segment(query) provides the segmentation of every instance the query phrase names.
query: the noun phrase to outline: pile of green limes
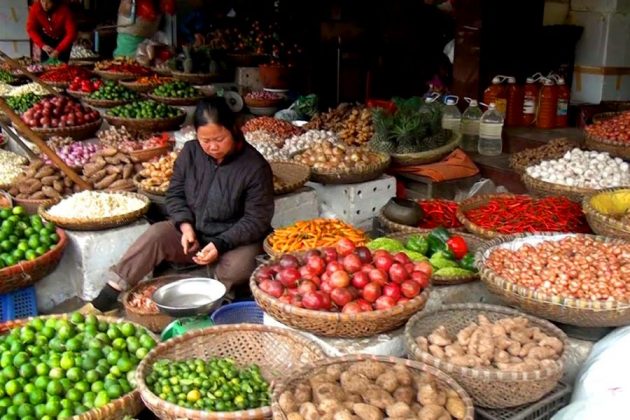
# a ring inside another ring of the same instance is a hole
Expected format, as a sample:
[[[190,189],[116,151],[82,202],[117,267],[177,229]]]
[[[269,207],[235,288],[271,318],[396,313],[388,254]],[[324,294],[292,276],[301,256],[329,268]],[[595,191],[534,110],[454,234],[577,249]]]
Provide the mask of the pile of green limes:
[[[108,115],[116,117],[135,119],[161,119],[175,117],[181,114],[181,111],[173,107],[150,100],[140,101],[114,107],[108,111]]]
[[[225,412],[252,409],[269,405],[269,385],[262,376],[260,369],[256,364],[240,370],[231,359],[217,359],[207,361],[196,359],[184,361],[160,360],[155,363],[151,373],[144,379],[152,392],[162,399],[183,407],[204,411]]]
[[[89,94],[87,98],[100,100],[123,101],[123,100],[128,101],[136,100],[137,96],[134,92],[115,82],[111,81],[105,81],[97,90]]]
[[[25,94],[17,96],[13,96],[6,98],[7,105],[13,109],[16,113],[20,114],[26,111],[41,100],[42,97],[31,92]]]
[[[53,224],[43,221],[39,215],[27,215],[23,207],[17,206],[10,209],[0,209],[0,268],[2,268],[14,265],[21,261],[31,261],[47,252],[54,247],[59,241],[59,237]]]
[[[135,370],[139,362],[156,345],[155,341],[146,331],[130,323],[110,323],[99,321],[96,316],[73,313],[68,319],[54,318],[44,319],[36,318],[20,328],[13,328],[8,335],[0,336],[0,418],[8,420],[21,420],[38,419],[47,420],[67,418],[101,407],[133,390]]]
[[[200,96],[200,92],[188,83],[181,81],[174,81],[172,82],[165,83],[155,88],[152,93],[156,96],[170,98],[192,98]]]

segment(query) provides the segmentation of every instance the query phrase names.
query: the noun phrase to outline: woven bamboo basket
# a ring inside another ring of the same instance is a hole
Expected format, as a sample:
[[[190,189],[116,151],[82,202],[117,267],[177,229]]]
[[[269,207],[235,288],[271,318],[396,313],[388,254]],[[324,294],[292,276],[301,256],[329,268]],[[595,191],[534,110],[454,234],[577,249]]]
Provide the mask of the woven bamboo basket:
[[[502,408],[513,407],[537,401],[554,389],[562,376],[568,345],[567,336],[558,328],[547,321],[527,315],[515,310],[501,306],[481,304],[459,304],[455,305],[446,305],[437,310],[421,312],[411,318],[405,328],[405,339],[408,357],[426,363],[449,375],[469,393],[476,405],[489,408]],[[443,325],[451,336],[456,336],[459,331],[477,320],[480,314],[485,315],[491,322],[510,317],[525,317],[531,326],[537,327],[546,334],[560,339],[564,345],[563,354],[554,366],[531,372],[505,372],[490,368],[482,369],[465,368],[437,358],[426,352],[422,351],[416,343],[416,338],[420,336],[428,336],[437,328]]]
[[[159,67],[153,67],[152,66],[151,71],[160,76],[170,77],[172,74],[172,69],[163,67],[157,68]]]
[[[94,73],[101,77],[102,79],[109,80],[117,81],[124,80],[133,80],[139,77],[139,74],[108,71],[101,70],[95,69]]]
[[[163,155],[169,152],[172,148],[172,144],[166,144],[168,145],[148,149],[134,150],[129,152],[130,156],[136,159],[137,162],[146,162],[152,159]]]
[[[197,96],[193,97],[183,98],[173,98],[155,95],[150,92],[147,96],[154,101],[162,103],[173,106],[194,106],[200,101],[207,97],[201,94]]]
[[[394,166],[410,166],[426,164],[436,162],[444,158],[459,146],[461,142],[462,135],[458,133],[453,133],[448,143],[438,148],[424,152],[404,154],[391,154],[392,162]]]
[[[167,192],[168,188],[150,187],[141,184],[141,180],[143,179],[142,175],[136,174],[133,179],[134,184],[140,193],[145,192],[151,194],[161,196],[165,196]]]
[[[138,389],[112,401],[108,404],[102,407],[93,409],[85,413],[72,417],[73,420],[115,420],[122,419],[126,417],[136,417],[144,408]],[[51,318],[64,319],[68,320],[71,314],[59,314],[57,315],[48,315],[25,319],[17,319],[0,325],[0,332],[5,332],[22,326],[34,319],[40,319],[45,320]],[[124,319],[97,315],[98,320],[110,323],[119,323],[130,322]],[[149,331],[146,332],[156,340],[160,339]],[[144,328],[140,325],[135,324],[136,328]]]
[[[274,161],[270,163],[274,176],[278,178],[282,184],[279,188],[274,188],[274,193],[277,195],[286,194],[298,190],[309,180],[310,174],[310,168],[305,165],[293,162]]]
[[[136,80],[130,81],[119,81],[119,84],[125,87],[130,90],[134,91],[138,93],[147,93],[151,91],[161,84],[169,82],[174,79],[165,77],[161,81],[160,83],[152,84],[139,84]]]
[[[89,95],[90,93],[91,92],[73,91],[67,89],[66,92],[71,96],[78,99],[81,99]]]
[[[139,119],[115,117],[107,114],[104,115],[105,120],[107,120],[109,124],[118,127],[125,126],[130,130],[156,132],[177,130],[184,122],[186,118],[186,113],[182,112],[178,115],[170,118],[156,119]]]
[[[591,200],[592,196],[588,197],[585,197],[582,203],[582,207],[588,222],[593,231],[599,235],[623,239],[623,240],[630,241],[630,224],[624,222],[608,215],[603,214],[596,210],[591,204]],[[622,191],[630,193],[630,189],[616,188],[612,189],[601,190],[598,194],[603,193]]]
[[[156,306],[156,311],[152,311],[148,309],[140,308],[131,305],[130,301],[134,293],[140,292],[148,287],[155,286],[161,287],[163,285],[179,280],[190,277],[185,275],[171,275],[153,279],[143,282],[126,292],[122,298],[122,302],[125,310],[126,318],[133,322],[143,326],[156,333],[159,333],[175,319],[171,316],[161,313]]]
[[[46,81],[42,81],[45,83],[50,86],[59,90],[63,90],[67,88],[70,84],[72,82],[68,81],[62,81],[56,82]]]
[[[192,84],[203,85],[208,84],[216,80],[218,76],[217,74],[195,73],[188,73],[172,70],[171,75],[174,79],[183,81]]]
[[[47,128],[49,129],[31,127],[32,130],[41,136],[47,139],[54,136],[67,137],[71,137],[75,140],[78,141],[92,138],[99,129],[102,123],[102,118],[100,118],[96,121],[79,126],[60,128]]]
[[[282,254],[282,253],[274,250],[269,240],[273,233],[271,233],[264,239],[263,244],[263,249],[266,254],[273,258],[279,258]],[[301,252],[305,252],[309,250],[310,249],[305,248],[300,250],[298,253]],[[367,242],[368,238],[366,234],[365,238]]]
[[[580,202],[585,196],[593,194],[596,190],[589,188],[580,188],[551,183],[539,180],[530,176],[525,172],[522,176],[522,180],[526,187],[526,188],[531,195],[540,197],[551,196],[564,196],[573,201]]]
[[[446,277],[433,275],[430,282],[434,285],[452,285],[468,283],[474,281],[479,280],[479,276],[477,272],[474,275]],[[474,253],[484,244],[483,240],[473,235],[465,233],[459,233],[458,231],[457,235],[464,238],[468,246],[469,252]],[[413,233],[415,234],[401,233],[403,234],[385,235],[389,238],[398,240],[404,243],[410,236],[418,235],[427,236],[429,233]]]
[[[604,112],[592,115],[592,122],[595,123],[601,122],[619,115],[623,113],[622,111],[618,112]]]
[[[36,199],[24,199],[15,197],[11,197],[15,206],[19,206],[23,207],[28,214],[37,214],[40,206],[45,205],[43,206],[55,204],[59,200],[49,199],[40,200]]]
[[[585,135],[585,147],[590,150],[609,153],[612,157],[618,157],[624,159],[630,159],[630,145],[627,143],[612,141],[595,137],[587,133]]]
[[[143,360],[136,371],[137,387],[146,406],[161,419],[179,419],[184,418],[192,420],[237,419],[261,419],[270,417],[272,411],[270,406],[245,411],[225,412],[204,412],[177,406],[161,399],[149,390],[143,378],[149,374],[154,363],[161,359],[182,360],[197,358],[208,360],[214,357],[227,357],[232,359],[240,366],[256,364],[260,367],[262,375],[272,386],[278,381],[304,366],[321,359],[326,355],[318,345],[302,336],[287,329],[250,324],[232,324],[193,331],[159,344]]]
[[[311,170],[311,181],[322,184],[349,184],[365,182],[375,179],[382,175],[385,170],[390,166],[390,157],[382,153],[372,152],[378,154],[380,159],[377,163],[362,167],[360,171],[355,171],[351,170],[340,172],[325,172],[314,169]]]
[[[557,159],[563,156],[567,152],[575,148],[577,146],[571,143],[565,138],[559,138],[550,141],[547,145],[532,149],[528,149],[515,153],[510,156],[510,167],[520,175],[524,173],[527,167],[536,165],[545,160]],[[557,153],[552,153],[547,149],[542,149],[552,145],[552,144],[556,144]],[[538,150],[538,153],[535,157],[531,155],[533,150]],[[548,151],[546,152],[541,152],[540,149]]]
[[[95,99],[88,97],[83,97],[82,100],[85,104],[98,108],[111,108],[122,105],[132,102],[131,100],[113,100]]]
[[[434,229],[430,228],[423,228],[415,227],[404,225],[394,222],[390,220],[383,214],[383,210],[381,209],[378,214],[377,218],[381,226],[385,228],[388,231],[394,233],[408,233],[406,234],[428,233]],[[465,228],[461,227],[456,228],[448,228],[447,230],[450,232],[463,232]]]
[[[476,253],[475,260],[482,280],[490,292],[496,295],[507,303],[535,316],[570,325],[581,327],[611,327],[628,325],[630,321],[630,302],[606,301],[592,301],[547,294],[515,284],[509,280],[498,275],[492,270],[485,266],[485,262],[492,249],[500,245],[529,236],[540,237],[563,237],[570,236],[565,234],[540,233],[532,235],[515,235],[490,241],[483,245]],[[575,234],[574,236],[588,236],[604,242],[626,243],[618,239],[613,239],[600,236]]]
[[[46,220],[51,222],[65,229],[80,231],[93,231],[104,230],[122,226],[129,224],[137,220],[147,212],[151,201],[146,196],[137,193],[118,191],[114,192],[102,191],[114,194],[121,194],[130,197],[136,198],[143,201],[144,205],[141,209],[122,215],[105,217],[100,219],[86,219],[63,217],[51,215],[48,211],[53,204],[44,205],[40,206],[39,211],[40,216]]]
[[[441,386],[456,392],[460,399],[464,402],[465,408],[465,414],[462,420],[474,420],[474,410],[473,401],[464,389],[450,376],[428,364],[411,360],[392,357],[379,356],[363,354],[352,355],[334,358],[328,358],[304,368],[290,376],[275,387],[272,396],[272,408],[274,420],[287,420],[289,413],[285,413],[280,406],[279,401],[280,395],[288,390],[293,390],[299,384],[330,366],[348,366],[353,363],[365,361],[376,361],[388,365],[400,365],[405,366],[411,371],[412,375],[416,375],[424,373],[433,376]]]
[[[97,59],[91,60],[87,58],[84,58],[80,59],[71,59],[69,62],[70,65],[72,65],[86,68],[90,70],[94,70],[95,62],[99,60]]]
[[[31,261],[22,261],[12,266],[0,269],[0,294],[6,293],[33,285],[54,270],[60,261],[67,242],[67,236],[64,231],[60,229],[55,229],[59,237],[59,241],[56,246],[44,254]]]
[[[283,98],[269,99],[262,99],[252,98],[245,95],[244,100],[245,104],[249,107],[256,107],[260,108],[261,107],[265,108],[270,107],[277,107],[283,102]]]
[[[257,286],[256,277],[260,269],[260,266],[252,275],[250,279],[250,288],[257,303],[264,311],[278,321],[286,325],[323,336],[351,338],[360,337],[368,337],[393,330],[401,326],[415,313],[423,309],[429,297],[429,288],[423,290],[420,295],[401,305],[397,305],[387,310],[367,312],[363,312],[356,314],[326,312],[304,309],[285,303],[265,293]]]

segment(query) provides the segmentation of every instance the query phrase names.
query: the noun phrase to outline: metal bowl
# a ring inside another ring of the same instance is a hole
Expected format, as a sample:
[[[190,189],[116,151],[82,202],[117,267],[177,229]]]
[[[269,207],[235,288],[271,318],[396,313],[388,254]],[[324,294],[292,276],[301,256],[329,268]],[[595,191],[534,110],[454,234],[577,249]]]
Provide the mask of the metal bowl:
[[[162,286],[153,293],[152,298],[160,310],[162,312],[175,317],[183,317],[201,315],[206,315],[219,307],[226,292],[226,287],[216,279],[196,277],[181,280]]]

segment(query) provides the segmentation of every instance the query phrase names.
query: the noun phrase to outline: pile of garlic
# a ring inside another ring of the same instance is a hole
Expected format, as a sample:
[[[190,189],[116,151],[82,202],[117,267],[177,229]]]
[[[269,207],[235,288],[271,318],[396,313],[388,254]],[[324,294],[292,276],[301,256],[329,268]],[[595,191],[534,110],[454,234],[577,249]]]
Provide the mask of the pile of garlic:
[[[28,163],[27,159],[15,153],[3,150],[0,149],[0,185],[11,185],[15,180],[25,169],[24,165]]]
[[[302,134],[290,137],[285,142],[282,150],[286,152],[290,157],[303,152],[316,143],[327,141],[333,144],[340,144],[339,138],[333,131],[319,130],[310,130]]]
[[[102,219],[108,217],[123,215],[139,210],[145,206],[145,202],[137,198],[113,192],[84,191],[72,195],[53,206],[48,211],[51,215],[68,218],[74,218],[90,220]]]
[[[70,58],[72,59],[93,58],[97,57],[97,54],[96,54],[91,50],[81,45],[77,44],[76,44],[72,46]]]
[[[285,161],[289,159],[289,156],[282,150],[278,148],[273,144],[262,142],[260,143],[252,143],[252,145],[258,152],[262,154],[264,158],[268,161]]]
[[[630,186],[630,177],[629,164],[618,158],[613,158],[607,153],[602,153],[594,151],[585,151],[575,148],[565,154],[562,158],[553,160],[543,161],[537,165],[531,166],[526,169],[526,173],[532,177],[546,182],[573,187],[599,189],[609,188],[621,186]]]
[[[283,141],[276,136],[266,131],[262,130],[254,130],[256,131],[251,131],[244,134],[245,138],[249,143],[253,145],[262,144],[269,144],[277,147],[282,145]]]
[[[15,87],[8,93],[8,96],[20,96],[28,93],[32,93],[39,96],[49,95],[51,93],[46,90],[38,83],[30,83]]]

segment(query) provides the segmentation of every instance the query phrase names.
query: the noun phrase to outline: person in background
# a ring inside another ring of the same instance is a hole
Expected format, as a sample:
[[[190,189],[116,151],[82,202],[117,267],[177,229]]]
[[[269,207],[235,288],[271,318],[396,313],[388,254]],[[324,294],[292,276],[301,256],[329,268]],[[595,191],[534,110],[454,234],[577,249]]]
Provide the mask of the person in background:
[[[135,57],[139,44],[148,39],[151,39],[159,29],[161,18],[164,13],[171,15],[175,13],[175,0],[136,0],[136,4],[135,17],[132,8],[132,0],[121,0],[118,12],[117,29],[117,45],[113,55],[116,57]]]
[[[60,60],[65,62],[69,61],[72,45],[77,36],[76,23],[69,7],[60,0],[36,0],[29,9],[29,13],[27,18],[26,29],[29,36],[33,43],[41,49],[41,61],[44,62],[50,58]]]
[[[255,257],[262,252],[262,241],[271,230],[271,221],[274,211],[274,192],[272,171],[268,163],[244,138],[236,123],[236,118],[223,98],[215,97],[199,102],[193,118],[198,140],[186,142],[176,161],[166,198],[166,206],[170,220],[154,224],[131,245],[118,264],[108,272],[106,285],[91,304],[97,309],[106,312],[116,308],[118,295],[135,285],[163,261],[180,264],[214,265],[214,276],[226,286],[229,299],[233,287],[247,282],[256,266]]]

